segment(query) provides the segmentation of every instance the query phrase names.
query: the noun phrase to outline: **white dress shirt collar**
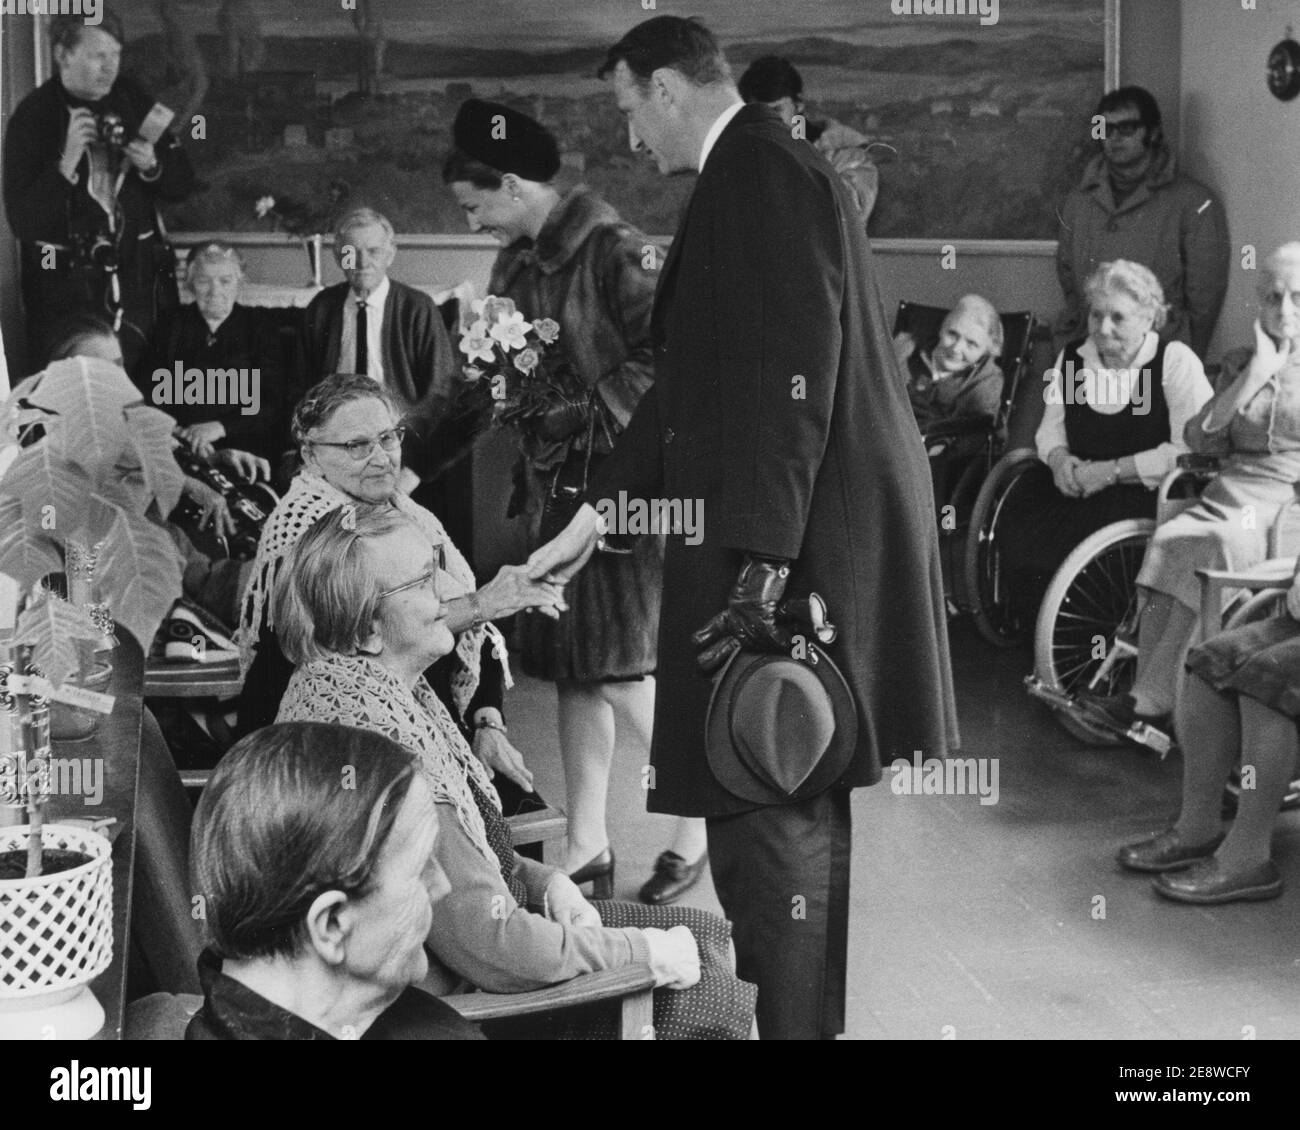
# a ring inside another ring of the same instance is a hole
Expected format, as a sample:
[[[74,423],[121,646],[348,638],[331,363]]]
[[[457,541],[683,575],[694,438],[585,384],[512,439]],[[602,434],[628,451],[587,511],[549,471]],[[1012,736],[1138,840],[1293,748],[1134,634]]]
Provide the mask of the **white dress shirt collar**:
[[[365,298],[365,302],[369,309],[382,312],[390,287],[389,280],[386,275],[379,285]],[[361,301],[356,292],[349,289],[349,297],[353,313],[355,313],[356,305]]]
[[[738,100],[725,109],[714,122],[705,136],[699,160],[699,169],[702,171],[710,153],[722,132],[735,116],[745,105],[744,101]]]

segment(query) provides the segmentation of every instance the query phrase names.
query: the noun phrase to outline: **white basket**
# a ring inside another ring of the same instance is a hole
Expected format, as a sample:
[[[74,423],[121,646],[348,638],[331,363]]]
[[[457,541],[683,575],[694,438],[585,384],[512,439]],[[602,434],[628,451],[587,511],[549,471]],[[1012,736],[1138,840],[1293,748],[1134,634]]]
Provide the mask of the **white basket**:
[[[0,1000],[32,997],[87,983],[107,968],[112,961],[112,845],[96,832],[53,823],[42,828],[42,847],[80,851],[91,857],[87,863],[52,875],[0,881]],[[0,828],[0,852],[27,848],[28,826]]]

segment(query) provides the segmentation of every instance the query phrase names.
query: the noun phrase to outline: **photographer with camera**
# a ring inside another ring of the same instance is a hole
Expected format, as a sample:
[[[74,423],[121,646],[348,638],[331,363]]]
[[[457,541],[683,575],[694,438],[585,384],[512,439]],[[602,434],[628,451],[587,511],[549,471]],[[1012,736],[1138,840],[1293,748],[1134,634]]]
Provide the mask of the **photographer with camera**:
[[[165,129],[171,114],[119,73],[124,34],[119,18],[105,10],[100,25],[88,26],[81,17],[63,16],[50,20],[50,41],[57,74],[25,98],[14,111],[4,138],[4,202],[10,227],[22,244],[22,285],[27,322],[29,356],[36,358],[48,351],[53,324],[72,313],[92,313],[108,318],[120,335],[129,370],[140,354],[160,308],[177,304],[174,259],[157,212],[158,200],[181,200],[193,189],[193,169],[175,137]]]

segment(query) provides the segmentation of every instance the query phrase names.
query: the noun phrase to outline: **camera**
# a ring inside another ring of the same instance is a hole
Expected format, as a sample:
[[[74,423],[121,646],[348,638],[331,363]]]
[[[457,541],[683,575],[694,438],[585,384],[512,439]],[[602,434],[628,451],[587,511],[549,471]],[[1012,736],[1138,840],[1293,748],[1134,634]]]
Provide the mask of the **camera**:
[[[120,114],[111,111],[96,115],[97,134],[100,141],[111,149],[119,150],[124,148],[127,143],[127,133],[125,124]]]
[[[74,234],[71,239],[74,269],[107,272],[116,271],[119,265],[118,249],[113,241],[101,234]]]

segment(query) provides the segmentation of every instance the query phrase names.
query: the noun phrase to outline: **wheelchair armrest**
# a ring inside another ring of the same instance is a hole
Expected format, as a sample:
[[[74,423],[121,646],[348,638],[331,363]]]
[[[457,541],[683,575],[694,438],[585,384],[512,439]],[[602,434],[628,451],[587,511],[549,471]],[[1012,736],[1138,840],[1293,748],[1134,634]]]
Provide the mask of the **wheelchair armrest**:
[[[1221,465],[1218,456],[1187,453],[1177,457],[1175,468],[1168,472],[1161,481],[1157,490],[1157,511],[1162,514],[1174,485],[1183,478],[1190,477],[1207,482],[1217,476]]]
[[[1196,574],[1201,581],[1201,639],[1209,638],[1221,629],[1223,617],[1222,596],[1225,589],[1244,589],[1254,592],[1289,589],[1296,570],[1296,558],[1276,558],[1261,563],[1248,570],[1234,571],[1230,570],[1198,569]]]
[[[991,414],[984,413],[956,417],[929,425],[922,432],[922,438],[926,443],[971,435],[991,432],[995,425],[995,419]]]
[[[1182,471],[1217,473],[1221,467],[1221,459],[1218,455],[1192,453],[1188,452],[1177,457],[1176,464],[1178,469]]]
[[[654,975],[646,964],[627,967],[582,975],[564,983],[525,993],[501,994],[478,992],[441,997],[442,1001],[454,1009],[465,1019],[476,1023],[499,1019],[532,1015],[613,999],[622,999],[620,1039],[643,1039],[647,1031],[653,1032],[652,994]]]

